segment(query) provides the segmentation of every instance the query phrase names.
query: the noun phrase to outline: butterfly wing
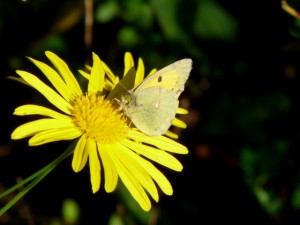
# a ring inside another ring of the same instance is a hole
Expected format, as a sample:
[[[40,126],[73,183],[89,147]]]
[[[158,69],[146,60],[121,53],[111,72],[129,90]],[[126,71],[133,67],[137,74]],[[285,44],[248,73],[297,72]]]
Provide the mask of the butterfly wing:
[[[172,121],[174,120],[179,103],[178,98],[184,89],[185,83],[189,76],[192,66],[192,59],[182,59],[160,70],[144,79],[139,85],[127,93],[123,95],[122,107],[135,126],[141,131],[151,136],[157,136],[165,134],[171,125]]]
[[[144,89],[154,87],[161,87],[172,91],[176,93],[177,97],[181,94],[184,89],[184,87],[185,83],[189,76],[190,72],[192,68],[192,60],[188,58],[187,58],[175,62],[163,68],[150,76],[146,77],[144,81],[133,90],[135,92],[139,92],[139,90],[143,90]]]
[[[142,90],[136,93],[134,101],[133,99],[126,108],[126,113],[131,119],[134,125],[140,130],[150,136],[158,136],[162,135],[166,133],[175,117],[176,112],[179,104],[176,93],[170,90],[159,87],[150,87]]]

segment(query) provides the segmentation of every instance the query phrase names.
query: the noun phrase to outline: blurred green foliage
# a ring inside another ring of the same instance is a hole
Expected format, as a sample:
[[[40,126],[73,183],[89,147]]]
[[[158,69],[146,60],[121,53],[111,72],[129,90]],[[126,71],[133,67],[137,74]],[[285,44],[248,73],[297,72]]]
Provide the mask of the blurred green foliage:
[[[132,52],[136,60],[140,57],[144,60],[147,74],[153,67],[160,68],[181,58],[188,57],[193,59],[193,69],[181,102],[191,113],[183,118],[189,127],[181,133],[180,142],[188,146],[191,154],[178,158],[185,165],[181,174],[162,169],[173,185],[175,195],[171,197],[161,196],[159,204],[154,204],[154,210],[148,213],[142,212],[120,184],[118,195],[108,195],[102,190],[96,196],[90,193],[88,174],[73,174],[68,162],[36,188],[41,190],[32,193],[25,202],[32,208],[32,215],[45,214],[44,220],[56,217],[71,218],[73,224],[211,224],[215,222],[247,224],[259,223],[270,224],[281,224],[300,223],[300,134],[298,116],[300,111],[299,102],[300,22],[281,9],[280,1],[267,1],[179,0],[94,0],[94,21],[91,46],[84,45],[85,21],[84,0],[64,0],[59,2],[48,0],[1,0],[0,5],[0,53],[1,91],[0,138],[2,146],[12,146],[5,151],[1,149],[1,171],[11,171],[4,174],[0,173],[0,185],[10,185],[15,177],[27,175],[38,169],[59,153],[60,146],[41,147],[29,152],[24,141],[21,149],[9,140],[10,133],[20,121],[11,115],[14,108],[23,103],[43,101],[36,93],[5,79],[17,69],[35,70],[25,57],[26,55],[43,61],[45,50],[50,50],[61,56],[68,64],[74,73],[90,60],[92,51],[96,52],[118,75],[123,73],[123,56],[125,51]],[[22,222],[26,220],[17,213],[21,209],[17,207],[8,214],[12,221]],[[300,0],[286,1],[296,10],[300,11]],[[50,197],[49,193],[55,193],[57,201]],[[63,201],[63,213],[57,209]],[[70,197],[76,202],[67,202]],[[76,218],[77,211],[81,216]],[[18,165],[15,169],[10,165]]]
[[[66,200],[65,198],[62,204],[62,217],[67,224],[77,224],[80,220],[79,221],[80,215],[80,207],[77,202],[72,199],[68,198]]]

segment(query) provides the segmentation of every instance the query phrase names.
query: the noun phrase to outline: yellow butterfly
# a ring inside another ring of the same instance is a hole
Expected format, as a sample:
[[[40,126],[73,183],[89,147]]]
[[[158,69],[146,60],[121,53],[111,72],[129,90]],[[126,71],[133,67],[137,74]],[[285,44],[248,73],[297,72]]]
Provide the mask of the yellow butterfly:
[[[150,136],[159,136],[166,133],[175,117],[179,104],[178,97],[183,92],[185,84],[192,68],[192,60],[187,58],[175,62],[165,67],[144,79],[139,85],[123,94],[120,103],[121,107],[137,128],[144,133]]]

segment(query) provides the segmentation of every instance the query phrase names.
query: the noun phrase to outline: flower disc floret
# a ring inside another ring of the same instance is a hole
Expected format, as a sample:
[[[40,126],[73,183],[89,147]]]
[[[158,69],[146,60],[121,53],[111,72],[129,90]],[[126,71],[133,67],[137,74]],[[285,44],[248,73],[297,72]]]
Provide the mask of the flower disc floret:
[[[100,96],[95,93],[93,94],[89,94],[83,95],[74,99],[71,104],[72,104],[71,114],[72,114],[74,122],[78,129],[88,137],[91,138],[100,144],[109,144],[118,142],[126,137],[129,129],[126,123],[126,120],[123,114],[111,104],[111,101],[105,100],[104,96]]]

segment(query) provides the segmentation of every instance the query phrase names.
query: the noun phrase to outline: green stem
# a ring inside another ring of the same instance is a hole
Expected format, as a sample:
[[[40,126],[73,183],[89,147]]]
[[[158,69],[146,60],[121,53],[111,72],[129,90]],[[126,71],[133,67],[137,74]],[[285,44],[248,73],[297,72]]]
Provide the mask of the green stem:
[[[0,210],[0,216],[2,215],[9,209],[27,193],[45,177],[58,165],[66,158],[70,155],[71,155],[74,149],[74,146],[76,142],[74,142],[70,147],[56,159],[54,160],[46,166],[41,169],[24,180],[15,185],[6,191],[0,194],[0,199],[11,193],[17,189],[23,186],[29,182],[30,182],[27,186],[3,207]]]

